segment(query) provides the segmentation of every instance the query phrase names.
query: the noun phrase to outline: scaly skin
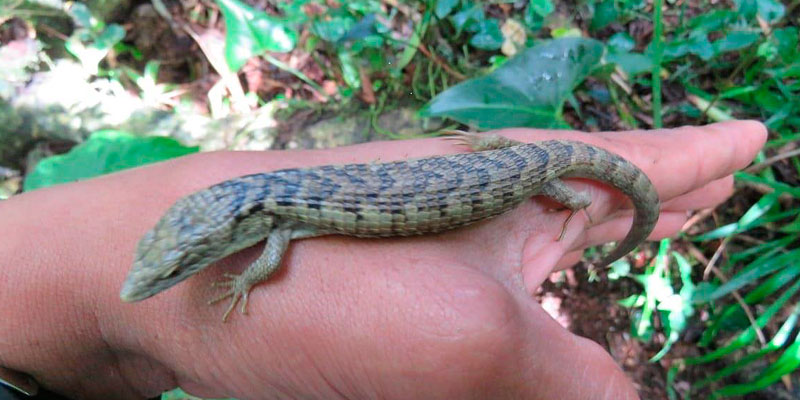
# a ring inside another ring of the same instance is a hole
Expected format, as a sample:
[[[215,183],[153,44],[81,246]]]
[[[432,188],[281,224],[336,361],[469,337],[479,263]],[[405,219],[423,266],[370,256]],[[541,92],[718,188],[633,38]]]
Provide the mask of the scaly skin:
[[[248,294],[253,285],[265,280],[276,270],[290,240],[333,234],[370,238],[429,234],[456,228],[506,212],[535,195],[551,197],[575,212],[588,206],[592,200],[585,194],[576,192],[562,182],[560,178],[579,177],[602,181],[618,189],[632,200],[634,212],[632,228],[618,246],[599,263],[604,266],[627,254],[650,234],[659,216],[659,198],[647,176],[629,161],[602,149],[578,142],[556,140],[524,145],[498,136],[467,135],[460,137],[474,149],[482,151],[378,164],[356,164],[285,170],[249,175],[225,181],[180,199],[139,242],[134,264],[122,288],[121,297],[124,301],[139,301],[161,292],[187,278],[217,260],[267,239],[264,252],[242,275],[227,275],[231,279],[218,285],[230,288],[212,303],[232,296],[224,320],[241,298],[244,314]]]

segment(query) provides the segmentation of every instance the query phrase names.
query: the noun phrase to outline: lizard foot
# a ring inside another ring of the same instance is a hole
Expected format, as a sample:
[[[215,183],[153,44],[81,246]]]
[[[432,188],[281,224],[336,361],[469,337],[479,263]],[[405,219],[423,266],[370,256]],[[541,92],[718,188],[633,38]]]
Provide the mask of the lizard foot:
[[[246,310],[249,292],[253,285],[245,279],[244,274],[240,275],[225,273],[224,276],[228,279],[221,281],[212,283],[212,286],[217,287],[228,287],[229,290],[208,302],[209,305],[214,304],[230,297],[231,301],[229,306],[223,316],[223,322],[226,322],[229,315],[233,310],[238,302],[241,300],[241,306],[240,311],[242,314],[246,314]]]
[[[444,133],[448,134],[448,136],[444,136],[443,139],[457,141],[457,144],[466,146],[473,151],[479,151],[492,150],[504,148],[522,144],[522,142],[518,142],[498,135],[490,134],[482,134],[474,133],[458,130],[448,130],[443,132]]]

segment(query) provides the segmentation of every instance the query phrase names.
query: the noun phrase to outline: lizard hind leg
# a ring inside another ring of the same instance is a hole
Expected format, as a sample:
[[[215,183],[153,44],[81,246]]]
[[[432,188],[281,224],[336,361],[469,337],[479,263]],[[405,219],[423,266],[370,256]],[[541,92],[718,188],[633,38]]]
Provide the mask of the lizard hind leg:
[[[464,145],[475,151],[494,150],[524,144],[524,143],[503,137],[498,135],[474,133],[457,130],[445,131],[451,135],[443,137],[448,140],[456,140],[459,144]]]
[[[543,184],[539,189],[538,194],[551,198],[566,207],[570,212],[562,227],[562,229],[557,239],[559,241],[563,238],[566,232],[567,226],[576,213],[581,210],[585,212],[589,205],[591,205],[591,197],[588,193],[576,191],[567,185],[561,179],[553,179]]]

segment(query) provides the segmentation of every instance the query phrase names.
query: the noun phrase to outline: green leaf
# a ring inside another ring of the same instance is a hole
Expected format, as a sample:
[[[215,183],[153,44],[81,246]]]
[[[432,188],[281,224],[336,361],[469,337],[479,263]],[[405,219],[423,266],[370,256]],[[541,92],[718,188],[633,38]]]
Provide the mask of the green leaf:
[[[555,6],[551,0],[530,0],[529,4],[529,8],[538,15],[542,17],[546,17],[551,14],[555,10]]]
[[[523,16],[523,20],[526,26],[533,31],[538,31],[543,27],[545,18],[539,14],[534,7],[529,5],[526,9]]]
[[[722,10],[716,10],[698,15],[690,20],[687,25],[693,31],[699,31],[706,33],[717,31],[727,27],[735,22],[739,18],[739,14],[736,11],[724,9]]]
[[[759,39],[760,35],[754,32],[740,31],[732,31],[718,40],[712,43],[715,53],[718,55],[726,52],[738,50],[745,48],[753,44]]]
[[[382,37],[377,35],[379,34],[378,29],[381,25],[377,23],[377,18],[376,14],[368,14],[349,28],[339,40],[340,41],[352,41],[356,43],[363,43],[376,47],[382,45],[383,41]]]
[[[772,363],[750,382],[741,384],[735,384],[726,386],[714,392],[714,396],[741,396],[759,390],[763,389],[778,381],[782,377],[790,373],[800,367],[800,341],[797,340],[787,348],[778,360]]]
[[[595,65],[600,62],[603,51],[603,44],[592,39],[576,38],[565,38],[544,42],[524,51],[488,75],[460,83],[435,97],[419,112],[426,116],[446,116],[465,123],[473,124],[483,129],[494,129],[506,127],[566,127],[560,116],[563,104],[574,88],[583,81]]]
[[[213,400],[211,399],[205,399],[198,397],[192,396],[186,393],[180,388],[176,388],[167,392],[162,393],[160,400]],[[232,398],[226,399],[214,399],[217,400],[237,400]]]
[[[622,258],[610,264],[609,267],[608,278],[611,280],[617,280],[623,277],[629,276],[631,268],[630,263],[624,258]]]
[[[734,0],[734,5],[735,3],[737,9],[740,14],[749,20],[755,16],[758,10],[757,1],[759,0]]]
[[[785,6],[778,1],[774,0],[756,0],[757,10],[758,14],[766,20],[767,22],[772,23],[776,22],[780,19],[785,15]]]
[[[754,326],[750,326],[734,338],[726,345],[711,352],[700,356],[686,359],[686,365],[695,365],[705,363],[716,360],[752,343],[756,340],[756,332]],[[755,325],[762,329],[782,308],[785,304],[800,288],[800,281],[796,282],[771,304],[756,318]]]
[[[634,49],[636,44],[634,39],[626,32],[618,32],[610,37],[607,43],[608,48],[610,51],[621,52],[628,52]]]
[[[166,137],[139,137],[123,132],[112,130],[104,130],[93,133],[86,142],[76,146],[68,153],[46,158],[37,163],[34,169],[26,178],[24,184],[24,190],[28,191],[58,184],[76,181],[171,158],[193,153],[198,151],[199,147],[187,147],[182,145],[174,139]]]
[[[773,30],[772,40],[775,40],[778,54],[786,63],[794,61],[798,58],[798,37],[800,34],[797,27],[793,26]]]
[[[616,64],[628,74],[634,76],[646,73],[652,70],[653,66],[652,60],[650,57],[640,53],[624,52],[619,53],[615,52],[609,52],[606,57],[607,62]]]
[[[356,23],[355,19],[348,15],[346,16],[336,16],[323,20],[316,20],[312,23],[311,28],[312,32],[323,40],[334,43],[342,39],[345,35]]]
[[[493,19],[489,19],[481,22],[477,25],[479,29],[477,33],[470,39],[469,43],[474,47],[485,50],[495,50],[500,48],[504,42],[504,38],[497,20]]]
[[[435,8],[435,15],[440,19],[444,18],[452,12],[453,8],[457,5],[459,0],[437,0]]]
[[[788,265],[796,260],[800,255],[800,250],[792,250],[792,251],[776,256],[763,259],[760,258],[754,261],[728,281],[723,284],[710,293],[696,294],[693,300],[696,303],[709,302],[717,299],[725,295],[746,285],[753,284],[763,277],[784,268]]]
[[[351,51],[343,47],[338,50],[337,55],[342,67],[342,74],[345,81],[351,88],[359,89],[361,86],[361,81],[359,71],[356,65],[356,61]]]
[[[262,11],[257,10],[237,0],[216,0],[222,10],[226,26],[226,42],[225,55],[228,65],[232,71],[238,71],[250,57],[267,51],[282,52],[288,52],[294,48],[297,40],[297,33],[283,21],[269,16]]]
[[[762,349],[754,353],[747,354],[741,359],[716,372],[711,376],[697,382],[692,385],[693,388],[700,388],[731,375],[745,367],[745,366],[762,357],[783,347],[797,324],[798,317],[800,316],[800,304],[796,304],[793,311],[773,337]]]
[[[594,10],[594,14],[591,21],[590,28],[593,31],[601,29],[607,26],[619,18],[619,14],[614,0],[603,0],[602,2],[595,4]]]
[[[690,54],[694,54],[705,60],[710,60],[715,54],[713,47],[704,33],[699,31],[693,31],[688,38],[675,40],[666,44],[663,50],[663,56],[668,59],[678,58]]]
[[[76,2],[71,5],[66,11],[73,21],[78,27],[85,28],[93,28],[99,23],[92,15],[89,9],[86,5],[82,3]]]
[[[477,30],[474,26],[485,19],[483,8],[479,5],[476,4],[453,15],[450,19],[455,27],[457,35],[458,34],[465,30],[473,32]]]
[[[117,24],[110,24],[97,37],[93,46],[98,49],[106,51],[110,50],[114,45],[123,39],[125,35],[125,31],[123,27]]]

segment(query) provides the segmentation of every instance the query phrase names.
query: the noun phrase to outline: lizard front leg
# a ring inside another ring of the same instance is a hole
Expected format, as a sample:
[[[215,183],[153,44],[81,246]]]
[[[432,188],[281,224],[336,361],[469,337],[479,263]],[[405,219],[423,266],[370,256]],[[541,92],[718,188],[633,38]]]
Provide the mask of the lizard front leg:
[[[245,315],[249,293],[253,286],[268,279],[278,268],[291,240],[317,236],[326,234],[310,226],[301,225],[293,222],[278,222],[268,235],[264,249],[260,257],[256,260],[240,275],[228,273],[224,274],[227,280],[215,282],[214,286],[228,287],[230,289],[218,297],[211,300],[208,304],[213,304],[230,297],[231,301],[229,306],[223,316],[224,322],[241,299],[241,313]]]

